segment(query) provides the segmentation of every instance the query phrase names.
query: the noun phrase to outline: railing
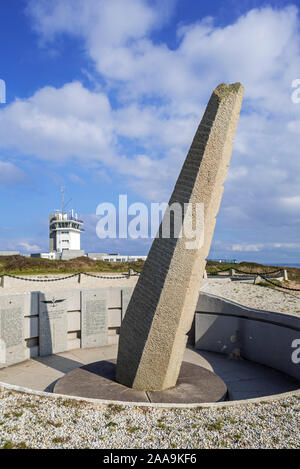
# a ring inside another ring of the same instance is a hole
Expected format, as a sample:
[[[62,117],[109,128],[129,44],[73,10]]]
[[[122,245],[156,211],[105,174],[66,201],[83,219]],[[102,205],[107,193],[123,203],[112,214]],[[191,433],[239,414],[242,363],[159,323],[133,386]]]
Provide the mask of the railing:
[[[2,288],[4,288],[4,281],[5,277],[20,280],[31,282],[38,282],[42,283],[62,281],[68,279],[78,277],[79,282],[82,275],[90,277],[102,279],[110,279],[108,280],[123,279],[137,276],[141,273],[132,268],[130,268],[127,273],[124,273],[120,275],[108,276],[110,275],[101,275],[93,274],[86,272],[80,272],[58,278],[43,279],[29,278],[8,274],[0,274],[1,284]]]

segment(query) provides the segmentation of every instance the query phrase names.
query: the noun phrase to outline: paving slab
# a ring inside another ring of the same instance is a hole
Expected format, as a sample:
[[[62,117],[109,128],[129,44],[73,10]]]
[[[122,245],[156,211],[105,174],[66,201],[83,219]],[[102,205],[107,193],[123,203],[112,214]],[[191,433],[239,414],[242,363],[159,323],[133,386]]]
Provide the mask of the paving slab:
[[[298,380],[272,368],[239,358],[230,358],[221,354],[201,351],[200,353],[202,358],[207,360],[216,374],[217,374],[226,382],[228,389],[229,400],[240,400],[273,395],[300,389],[300,384]]]
[[[73,396],[116,401],[166,403],[193,403],[214,402],[225,401],[227,394],[227,388],[224,382],[214,373],[200,366],[187,362],[183,362],[177,382],[176,386],[163,391],[141,391],[130,388],[116,382],[115,376],[116,370],[115,360],[102,361],[86,365],[76,369],[67,374],[62,378],[58,380],[53,389],[53,393]]]
[[[267,396],[286,392],[300,388],[300,383],[284,374],[265,366],[241,359],[230,358],[222,354],[195,350],[191,347],[185,350],[184,361],[193,363],[214,372],[226,383],[230,400],[239,400]],[[117,344],[104,347],[89,349],[79,349],[61,353],[48,357],[38,357],[0,370],[0,382],[21,386],[40,391],[51,391],[58,380],[71,370],[98,361],[115,359],[117,355]]]

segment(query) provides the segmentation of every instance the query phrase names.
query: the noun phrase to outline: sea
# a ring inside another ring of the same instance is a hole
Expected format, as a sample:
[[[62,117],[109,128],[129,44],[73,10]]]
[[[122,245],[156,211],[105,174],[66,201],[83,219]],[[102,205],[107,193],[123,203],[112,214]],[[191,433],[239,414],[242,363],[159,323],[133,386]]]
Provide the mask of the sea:
[[[282,262],[282,263],[278,264],[280,263],[270,263],[264,265],[280,266],[284,267],[299,268],[300,270],[300,263],[287,263]]]

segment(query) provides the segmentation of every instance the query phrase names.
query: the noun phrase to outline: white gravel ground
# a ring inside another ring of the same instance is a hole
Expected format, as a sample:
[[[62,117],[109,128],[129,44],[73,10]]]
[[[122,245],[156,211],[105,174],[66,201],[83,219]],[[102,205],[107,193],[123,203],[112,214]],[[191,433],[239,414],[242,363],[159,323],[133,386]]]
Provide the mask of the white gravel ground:
[[[239,281],[230,282],[230,279],[209,279],[202,284],[201,291],[225,298],[251,308],[259,309],[283,313],[300,315],[300,298],[285,292],[247,282]]]
[[[175,448],[186,449],[209,448],[300,448],[300,397],[296,395],[279,400],[229,407],[207,408],[187,409],[158,409],[145,407],[113,406],[100,406],[68,400],[33,396],[11,391],[3,391],[0,397],[0,448],[89,448],[122,449],[135,448],[157,449]],[[203,291],[227,298],[250,307],[286,313],[300,314],[300,299],[266,288],[245,283],[210,279],[201,287]]]
[[[155,409],[141,406],[137,407],[119,406],[101,406],[62,399],[51,399],[23,394],[5,390],[0,399],[0,448],[93,448],[116,449],[162,449],[175,448],[186,449],[209,448],[300,448],[299,423],[300,397],[292,396],[278,401],[244,405],[233,407],[207,408],[185,409]]]

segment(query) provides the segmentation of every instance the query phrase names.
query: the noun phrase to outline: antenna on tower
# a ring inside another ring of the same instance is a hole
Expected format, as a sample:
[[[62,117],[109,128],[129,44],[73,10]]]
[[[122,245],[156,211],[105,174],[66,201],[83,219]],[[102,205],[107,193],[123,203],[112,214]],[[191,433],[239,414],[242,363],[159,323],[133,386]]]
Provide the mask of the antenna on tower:
[[[65,188],[64,185],[61,189],[62,195],[62,215],[64,215],[65,207]]]
[[[65,203],[65,209],[66,209],[72,200],[72,199],[71,197],[67,203]]]

